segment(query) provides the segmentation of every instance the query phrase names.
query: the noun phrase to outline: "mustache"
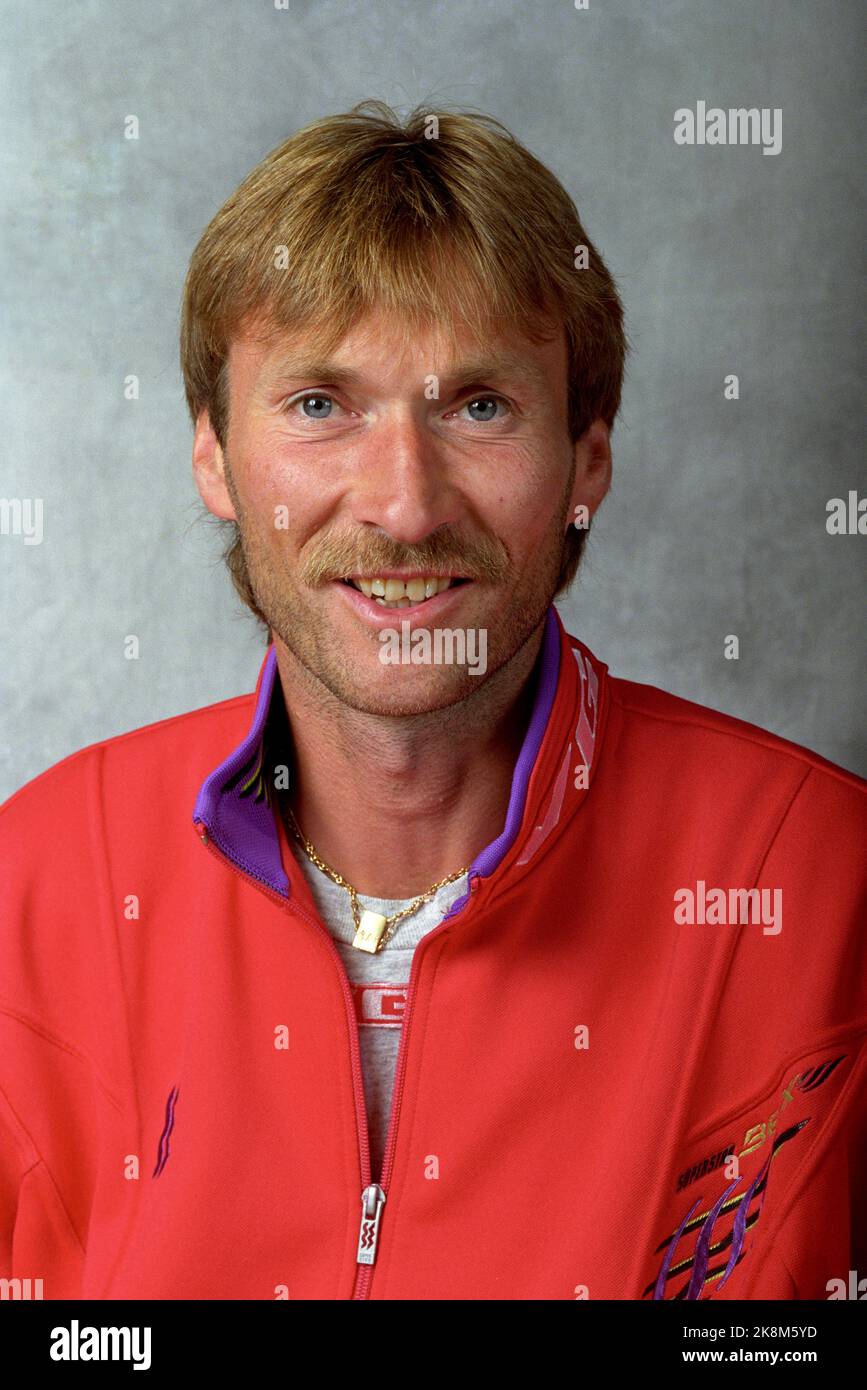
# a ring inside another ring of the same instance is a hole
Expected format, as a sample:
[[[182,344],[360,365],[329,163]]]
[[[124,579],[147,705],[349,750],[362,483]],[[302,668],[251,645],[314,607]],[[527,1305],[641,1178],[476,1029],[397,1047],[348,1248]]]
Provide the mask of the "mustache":
[[[483,535],[462,542],[449,533],[434,532],[417,544],[401,544],[379,533],[352,538],[341,535],[327,535],[312,542],[298,569],[297,576],[301,583],[313,587],[330,580],[339,580],[358,573],[372,575],[394,569],[413,569],[422,574],[447,572],[468,578],[496,582],[505,578],[509,570],[510,558],[506,545],[496,537]]]

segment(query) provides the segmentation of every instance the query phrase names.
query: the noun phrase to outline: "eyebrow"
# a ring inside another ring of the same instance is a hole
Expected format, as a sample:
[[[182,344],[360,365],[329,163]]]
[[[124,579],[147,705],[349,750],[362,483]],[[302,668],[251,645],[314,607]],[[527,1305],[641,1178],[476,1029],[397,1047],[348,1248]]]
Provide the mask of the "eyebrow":
[[[459,364],[447,372],[439,374],[440,381],[447,387],[458,389],[496,379],[527,383],[540,388],[548,385],[548,374],[536,364],[517,354],[506,352],[473,359]],[[342,366],[328,360],[287,356],[279,359],[267,374],[267,385],[273,386],[295,380],[313,380],[337,384],[358,385],[365,374],[351,367]]]

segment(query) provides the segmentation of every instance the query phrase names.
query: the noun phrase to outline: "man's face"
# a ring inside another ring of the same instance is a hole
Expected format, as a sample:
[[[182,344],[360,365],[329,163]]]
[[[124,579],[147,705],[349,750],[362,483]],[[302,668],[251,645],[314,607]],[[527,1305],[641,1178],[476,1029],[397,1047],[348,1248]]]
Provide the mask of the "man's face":
[[[238,521],[253,592],[274,636],[341,702],[368,713],[403,715],[432,711],[465,699],[518,652],[539,626],[556,589],[566,532],[579,502],[593,514],[608,489],[610,466],[606,426],[598,420],[575,446],[567,436],[566,335],[538,346],[515,333],[480,342],[461,338],[453,360],[436,329],[420,334],[407,346],[397,322],[379,311],[358,322],[324,364],[312,362],[301,331],[267,347],[244,336],[233,342],[229,358],[229,427],[223,452],[203,411],[196,430],[194,469],[201,494],[212,513]],[[392,664],[382,659],[384,629],[399,632],[408,621],[410,637],[418,628],[486,631],[486,673],[472,674],[467,664]]]

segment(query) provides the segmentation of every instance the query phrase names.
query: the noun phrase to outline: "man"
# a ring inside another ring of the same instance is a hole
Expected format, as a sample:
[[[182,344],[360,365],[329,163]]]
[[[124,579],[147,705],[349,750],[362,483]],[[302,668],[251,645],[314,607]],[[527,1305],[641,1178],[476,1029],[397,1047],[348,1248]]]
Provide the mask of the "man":
[[[195,482],[208,509],[233,529],[228,561],[238,591],[269,632],[255,692],[91,746],[19,790],[3,813],[0,1226],[3,1274],[43,1280],[44,1298],[541,1299],[826,1298],[865,1263],[864,1176],[867,1005],[863,946],[865,781],[763,729],[621,678],[564,627],[552,602],[574,577],[590,522],[607,493],[626,342],[617,289],[559,182],[497,123],[475,115],[414,113],[403,123],[377,102],[302,129],[252,172],[202,235],[185,284],[181,360],[193,422]]]

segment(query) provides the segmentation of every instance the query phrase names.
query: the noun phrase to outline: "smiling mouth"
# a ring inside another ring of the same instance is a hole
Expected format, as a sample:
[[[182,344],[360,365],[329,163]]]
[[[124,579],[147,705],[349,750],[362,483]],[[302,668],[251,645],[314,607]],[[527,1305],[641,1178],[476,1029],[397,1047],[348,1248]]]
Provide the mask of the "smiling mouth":
[[[469,579],[458,576],[414,576],[407,578],[367,576],[351,576],[341,579],[342,583],[354,588],[384,607],[404,608],[420,604],[450,588],[469,583]]]

